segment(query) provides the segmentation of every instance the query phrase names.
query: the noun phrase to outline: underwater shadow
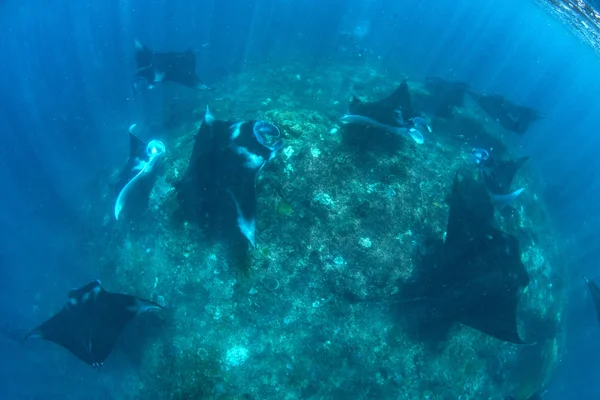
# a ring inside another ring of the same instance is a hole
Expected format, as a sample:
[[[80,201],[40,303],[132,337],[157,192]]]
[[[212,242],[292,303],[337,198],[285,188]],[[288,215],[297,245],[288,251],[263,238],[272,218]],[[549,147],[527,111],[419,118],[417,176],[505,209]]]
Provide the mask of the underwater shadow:
[[[411,341],[423,343],[432,351],[441,351],[440,344],[446,341],[453,323],[451,319],[432,321],[426,317],[428,310],[428,304],[424,295],[424,283],[432,281],[432,266],[436,266],[439,261],[443,246],[443,240],[436,238],[426,238],[420,248],[426,252],[420,257],[410,282],[399,282],[399,295],[392,299],[390,306],[392,315],[402,326]]]

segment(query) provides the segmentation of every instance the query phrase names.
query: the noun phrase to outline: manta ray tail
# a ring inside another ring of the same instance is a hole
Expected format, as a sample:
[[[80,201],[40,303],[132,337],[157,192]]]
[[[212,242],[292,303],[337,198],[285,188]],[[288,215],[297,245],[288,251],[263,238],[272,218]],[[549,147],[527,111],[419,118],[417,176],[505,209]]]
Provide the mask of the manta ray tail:
[[[402,110],[411,110],[412,108],[410,94],[406,78],[401,83],[396,89],[385,101],[398,106]]]
[[[136,124],[132,124],[129,128],[129,140],[130,144],[129,149],[129,156],[134,158],[137,157],[143,157],[144,153],[145,153],[146,143],[137,136],[140,130]]]
[[[135,40],[135,56],[138,70],[141,69],[150,67],[152,65],[153,57],[153,51],[148,48],[136,39]]]
[[[510,187],[515,175],[519,169],[530,157],[524,157],[514,160],[498,161],[490,157],[486,162],[481,164],[480,173],[487,191],[490,196],[493,205],[500,210],[509,205],[523,192],[523,188],[510,192]]]
[[[137,38],[135,40],[135,50],[138,51],[144,51],[146,48],[139,42]]]
[[[529,160],[529,156],[525,156],[513,161],[513,160],[501,162],[497,168],[497,174],[498,178],[501,182],[501,184],[508,188],[512,182],[516,174],[521,167]]]

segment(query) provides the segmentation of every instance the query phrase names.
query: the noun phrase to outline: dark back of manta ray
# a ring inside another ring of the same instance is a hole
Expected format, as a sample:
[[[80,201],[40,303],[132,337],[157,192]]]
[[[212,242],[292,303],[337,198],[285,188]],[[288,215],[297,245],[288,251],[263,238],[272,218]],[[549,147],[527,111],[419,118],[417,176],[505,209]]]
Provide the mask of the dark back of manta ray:
[[[98,296],[97,302],[92,303],[93,310],[87,310],[91,314],[86,315],[93,332],[92,339],[93,345],[92,352],[96,358],[96,362],[101,363],[106,359],[112,350],[120,334],[127,324],[136,316],[137,312],[136,301],[134,297],[127,295],[115,293],[110,293],[103,290]]]
[[[590,280],[587,284],[596,310],[597,316],[598,321],[600,322],[600,287],[594,282]]]
[[[408,86],[405,79],[395,90],[392,94],[380,100],[372,102],[363,102],[356,98],[352,99],[349,105],[350,114],[360,115],[365,116],[386,125],[393,126],[399,126],[397,118],[400,114],[405,122],[414,116],[413,113],[411,100]],[[401,110],[401,114],[396,112]]]
[[[514,178],[518,171],[530,158],[526,156],[515,160],[501,160],[497,159],[493,156],[491,156],[482,166],[485,183],[487,187],[492,193],[499,194],[509,194],[511,191],[511,185]]]
[[[427,102],[427,109],[437,117],[449,119],[453,116],[453,111],[455,107],[462,107],[464,103],[464,97],[469,87],[468,83],[461,82],[447,81],[438,77],[428,77],[425,81],[425,87],[431,95]]]
[[[229,129],[230,123],[216,120],[211,125],[203,122],[197,132],[191,157],[186,171],[180,181],[175,184],[179,200],[185,217],[197,223],[201,226],[212,225],[218,222],[218,213],[214,211],[219,208],[221,201],[226,200],[226,188],[223,181],[219,178],[220,172],[223,167],[221,157],[228,142],[219,142],[220,133]]]
[[[402,290],[392,303],[394,313],[407,327],[413,339],[435,343],[446,339],[450,329],[454,324],[461,323],[501,340],[516,343],[524,343],[518,334],[516,318],[519,296],[530,281],[521,259],[518,242],[516,238],[492,227],[493,209],[485,190],[472,179],[465,179],[461,182],[455,181],[448,201],[450,209],[447,230],[447,237],[445,242],[438,238],[429,240],[427,252],[421,259],[410,281],[402,284]]]
[[[198,84],[198,79],[196,73],[196,61],[195,54],[190,50],[183,52],[155,53],[153,64],[157,69],[156,70],[165,72],[164,80],[179,83],[185,86],[194,87]]]
[[[531,108],[520,106],[499,95],[487,95],[474,95],[477,102],[485,112],[507,130],[523,135],[527,130],[532,122],[537,121],[540,117],[538,112]]]
[[[147,68],[152,66],[155,54],[153,51],[144,46],[140,48],[136,47],[135,56],[136,63],[138,70],[141,69]]]
[[[352,99],[349,105],[349,114],[365,116],[383,124],[395,127],[399,127],[397,119],[401,114],[404,121],[414,117],[409,89],[405,79],[395,90],[392,94],[380,100],[372,102],[364,102],[356,98]],[[379,128],[370,127],[358,124],[349,124],[344,126],[343,132],[343,139],[345,144],[363,149],[385,151],[393,154],[402,148],[406,139],[398,135],[393,135],[386,132],[382,132]],[[401,111],[400,114],[396,111]]]
[[[240,239],[236,219],[236,210],[231,195],[228,190],[234,179],[236,167],[231,165],[231,160],[229,147],[231,134],[230,127],[234,122],[215,120],[210,124],[202,123],[196,135],[195,142],[190,161],[181,181],[176,184],[177,195],[185,218],[194,222],[205,231],[210,239],[217,240]]]
[[[102,290],[95,300],[89,300],[67,308],[63,308],[60,312],[36,329],[42,334],[44,339],[51,341],[65,348],[86,363],[90,365],[103,363],[111,352],[122,330],[135,316],[137,312],[136,301],[134,297],[126,295],[106,292]]]

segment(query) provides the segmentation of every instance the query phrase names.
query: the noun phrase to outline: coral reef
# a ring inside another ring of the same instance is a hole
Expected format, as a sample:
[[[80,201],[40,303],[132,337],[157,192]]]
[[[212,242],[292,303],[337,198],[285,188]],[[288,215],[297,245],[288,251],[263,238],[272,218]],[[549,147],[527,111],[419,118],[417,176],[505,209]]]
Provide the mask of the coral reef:
[[[193,146],[194,126],[172,126],[163,172],[153,190],[149,209],[141,220],[114,223],[106,268],[115,281],[110,288],[150,298],[167,306],[158,335],[146,344],[140,364],[141,383],[131,398],[157,399],[501,399],[510,393],[522,400],[541,387],[556,365],[561,344],[561,323],[564,294],[556,259],[557,243],[543,206],[530,188],[521,195],[512,209],[496,213],[497,227],[520,238],[522,258],[532,280],[521,299],[521,335],[535,346],[520,346],[501,342],[465,326],[455,325],[448,340],[433,347],[410,338],[391,314],[388,299],[399,290],[398,283],[410,278],[419,258],[427,252],[427,237],[443,238],[449,211],[445,199],[455,173],[478,176],[468,157],[473,147],[490,147],[503,156],[515,155],[506,134],[471,102],[456,111],[452,120],[432,120],[433,131],[422,145],[374,131],[366,137],[353,138],[338,122],[352,93],[374,98],[392,90],[402,77],[388,77],[370,68],[329,65],[315,73],[296,65],[287,67],[261,66],[231,78],[209,95],[201,93],[194,116],[200,121],[207,99],[214,114],[232,119],[265,119],[281,127],[286,146],[262,172],[257,182],[258,206],[256,249],[248,249],[233,257],[226,243],[207,241],[201,228],[182,219],[172,187],[184,170]],[[409,82],[417,104],[427,101],[428,92],[417,82]],[[528,188],[531,174],[526,166],[513,185]]]

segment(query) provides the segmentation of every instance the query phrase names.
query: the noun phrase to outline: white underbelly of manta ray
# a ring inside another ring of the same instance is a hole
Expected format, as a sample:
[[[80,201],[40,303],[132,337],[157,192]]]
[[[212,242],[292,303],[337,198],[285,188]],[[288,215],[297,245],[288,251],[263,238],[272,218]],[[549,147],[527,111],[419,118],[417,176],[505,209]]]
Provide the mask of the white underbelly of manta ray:
[[[115,219],[118,220],[120,215],[128,200],[132,192],[139,184],[140,180],[152,173],[156,165],[164,155],[166,151],[166,146],[160,141],[156,140],[152,140],[146,144],[142,154],[139,143],[141,141],[135,136],[134,132],[137,126],[134,124],[129,127],[130,142],[138,144],[138,147],[132,147],[130,150],[130,160],[128,170],[124,172],[135,173],[126,183],[119,193],[115,202],[114,213]]]

